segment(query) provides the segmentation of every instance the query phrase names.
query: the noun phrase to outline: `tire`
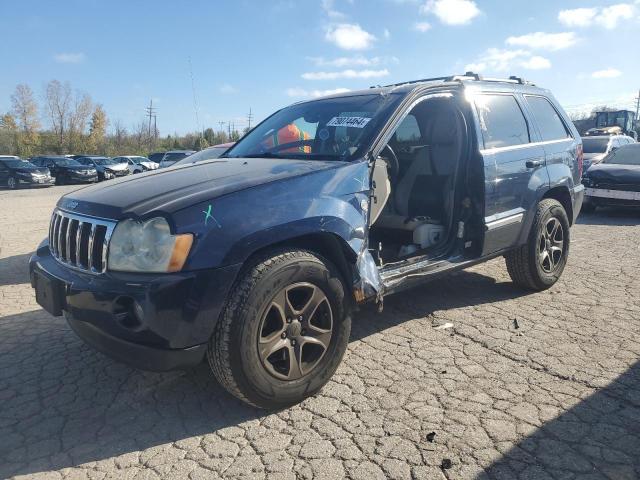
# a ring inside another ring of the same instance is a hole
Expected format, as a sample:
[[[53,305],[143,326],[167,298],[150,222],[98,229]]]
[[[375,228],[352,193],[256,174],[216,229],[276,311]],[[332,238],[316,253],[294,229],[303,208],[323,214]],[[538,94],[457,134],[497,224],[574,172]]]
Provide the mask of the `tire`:
[[[15,190],[18,186],[18,182],[16,178],[14,177],[9,177],[7,180],[7,187],[10,189]]]
[[[216,378],[230,393],[247,403],[259,408],[272,409],[287,407],[315,394],[328,382],[340,363],[347,347],[351,326],[351,312],[350,303],[345,296],[347,289],[337,269],[329,261],[310,251],[289,249],[274,251],[257,259],[241,272],[231,292],[221,317],[209,342],[207,356],[210,366]],[[286,298],[297,311],[309,306],[304,319],[299,322],[295,313],[293,322],[287,324],[284,313],[275,304],[286,305]],[[290,352],[301,352],[302,363],[291,362]],[[312,298],[321,298],[325,296],[312,311]],[[307,305],[305,295],[312,295]],[[315,338],[313,342],[308,341],[310,336]]]
[[[570,237],[570,228],[567,215],[563,207],[558,201],[551,199],[543,199],[537,206],[532,227],[526,244],[506,254],[505,258],[508,272],[512,280],[516,285],[530,290],[541,291],[550,288],[560,277],[565,267],[569,253]],[[553,229],[557,224],[561,229]],[[558,253],[557,247],[563,249]]]

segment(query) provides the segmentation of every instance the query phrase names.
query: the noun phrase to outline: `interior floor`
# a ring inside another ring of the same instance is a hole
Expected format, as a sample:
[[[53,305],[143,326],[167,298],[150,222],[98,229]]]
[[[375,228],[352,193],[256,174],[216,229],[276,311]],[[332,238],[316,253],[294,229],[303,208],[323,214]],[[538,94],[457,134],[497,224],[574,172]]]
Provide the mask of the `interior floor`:
[[[380,263],[387,263],[438,250],[454,237],[452,233],[458,173],[462,162],[466,133],[463,117],[452,98],[433,98],[425,100],[414,107],[403,120],[380,155],[383,161],[377,161],[374,170],[374,193],[377,209],[372,215],[369,242],[370,248],[378,253]]]

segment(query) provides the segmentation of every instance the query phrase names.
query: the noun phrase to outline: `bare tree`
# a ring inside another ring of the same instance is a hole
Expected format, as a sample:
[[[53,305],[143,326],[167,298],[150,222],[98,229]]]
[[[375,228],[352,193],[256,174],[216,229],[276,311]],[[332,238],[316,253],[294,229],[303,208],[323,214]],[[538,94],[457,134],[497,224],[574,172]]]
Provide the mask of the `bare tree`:
[[[65,136],[67,132],[69,113],[71,108],[72,98],[71,87],[69,82],[62,83],[57,80],[52,80],[46,85],[45,96],[46,110],[50,120],[52,128],[58,139],[58,147],[60,154],[64,150]]]
[[[126,141],[128,134],[127,130],[119,119],[113,122],[113,142],[115,149],[116,153],[121,153]]]
[[[73,101],[73,108],[70,110],[68,120],[68,147],[69,151],[78,151],[84,148],[84,141],[83,137],[86,131],[87,125],[93,109],[93,104],[90,95],[76,92]]]
[[[11,98],[13,113],[19,129],[15,137],[18,154],[28,156],[32,155],[38,148],[40,141],[39,131],[40,125],[38,118],[38,107],[31,89],[28,85],[22,84],[18,84]]]

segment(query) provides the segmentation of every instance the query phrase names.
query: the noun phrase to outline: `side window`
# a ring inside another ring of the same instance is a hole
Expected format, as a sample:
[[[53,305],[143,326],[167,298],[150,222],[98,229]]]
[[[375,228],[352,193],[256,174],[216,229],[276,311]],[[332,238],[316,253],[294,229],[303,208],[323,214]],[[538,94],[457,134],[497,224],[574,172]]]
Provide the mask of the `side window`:
[[[499,148],[530,143],[530,137],[527,123],[521,109],[514,96],[510,95],[488,94],[481,94],[476,96],[475,102],[478,112],[485,149]]]
[[[555,109],[547,99],[543,97],[526,95],[526,98],[532,111],[542,137],[543,141],[559,140],[572,137],[567,128]]]
[[[7,169],[3,161],[0,161],[0,172],[5,172]]]
[[[413,142],[420,140],[421,134],[418,123],[414,115],[408,114],[403,120],[398,127],[395,133],[396,140],[398,143]]]

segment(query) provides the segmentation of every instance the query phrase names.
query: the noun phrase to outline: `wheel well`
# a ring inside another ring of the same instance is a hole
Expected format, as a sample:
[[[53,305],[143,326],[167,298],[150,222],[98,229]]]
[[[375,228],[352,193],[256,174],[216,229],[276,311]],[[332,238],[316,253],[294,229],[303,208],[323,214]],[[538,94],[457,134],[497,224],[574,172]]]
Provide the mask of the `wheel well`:
[[[573,222],[573,207],[571,197],[569,191],[566,187],[554,187],[545,193],[542,199],[555,199],[562,205],[565,210],[567,214],[570,226]]]
[[[345,282],[346,288],[352,288],[353,282],[353,266],[356,262],[357,256],[343,239],[332,233],[319,232],[291,238],[286,240],[263,247],[252,254],[245,264],[257,256],[262,255],[268,251],[287,247],[308,250],[318,254],[330,261],[337,267]]]

